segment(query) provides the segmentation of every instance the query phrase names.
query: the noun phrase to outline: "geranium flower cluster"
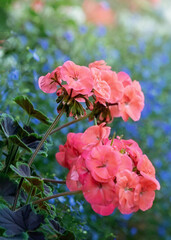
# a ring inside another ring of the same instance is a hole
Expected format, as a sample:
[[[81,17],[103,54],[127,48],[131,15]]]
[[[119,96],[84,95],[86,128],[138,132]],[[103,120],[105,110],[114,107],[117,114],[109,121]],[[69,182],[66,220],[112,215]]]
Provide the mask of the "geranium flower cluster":
[[[115,208],[118,208],[122,214],[128,214],[140,210],[145,211],[152,207],[155,196],[155,190],[160,190],[160,185],[155,176],[155,170],[152,164],[146,155],[143,154],[142,151],[136,142],[132,140],[124,140],[119,137],[113,139],[109,139],[110,131],[110,127],[106,127],[104,122],[102,124],[90,127],[83,133],[69,133],[65,144],[59,146],[59,151],[56,155],[56,159],[61,166],[70,169],[66,179],[67,186],[71,191],[80,190],[82,191],[85,198],[91,205],[92,209],[97,213],[105,216],[112,214]]]
[[[72,116],[77,117],[85,114],[85,110],[80,102],[85,102],[87,107],[92,111],[90,119],[96,117],[99,123],[104,121],[107,122],[111,121],[114,117],[122,117],[123,121],[127,121],[129,117],[135,121],[140,119],[141,112],[144,107],[144,95],[141,89],[139,82],[135,80],[133,82],[127,73],[121,72],[117,73],[111,70],[111,67],[106,65],[105,60],[100,60],[89,64],[90,67],[80,66],[71,61],[66,61],[63,65],[56,68],[53,72],[39,78],[39,88],[46,93],[51,93],[56,92],[58,97],[57,102],[59,103],[58,110],[59,112],[64,106],[67,116]]]

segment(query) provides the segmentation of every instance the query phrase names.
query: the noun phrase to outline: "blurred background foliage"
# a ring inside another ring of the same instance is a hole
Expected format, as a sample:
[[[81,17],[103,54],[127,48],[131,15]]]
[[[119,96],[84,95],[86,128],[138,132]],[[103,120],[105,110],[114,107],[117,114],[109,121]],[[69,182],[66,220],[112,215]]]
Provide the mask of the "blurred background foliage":
[[[170,146],[171,140],[171,110],[170,106],[171,98],[170,70],[171,44],[170,28],[171,24],[170,14],[171,4],[169,0],[157,1],[153,0],[122,0],[100,1],[56,0],[27,0],[23,1],[9,0],[0,0],[0,113],[6,112],[11,114],[20,122],[27,122],[27,117],[13,100],[18,95],[27,95],[37,108],[47,115],[50,119],[54,119],[57,113],[56,109],[55,94],[44,94],[38,87],[38,78],[62,64],[69,59],[80,65],[87,65],[93,61],[103,59],[117,72],[124,71],[130,74],[131,78],[140,81],[145,97],[145,105],[140,122],[129,121],[125,123],[120,119],[115,120],[110,126],[119,135],[123,134],[126,139],[134,139],[148,156],[156,168],[156,175],[161,185],[161,190],[156,193],[156,199],[152,208],[146,212],[139,212],[128,215],[122,215],[116,210],[111,216],[103,217],[93,212],[88,203],[79,196],[62,198],[50,202],[56,205],[56,214],[66,228],[73,231],[78,239],[108,240],[113,239],[156,239],[171,240],[171,150]],[[58,146],[65,143],[67,132],[83,132],[92,122],[85,121],[71,126],[52,137],[47,158],[38,155],[34,164],[42,177],[56,177],[64,180],[68,172],[58,165],[55,159],[55,154],[58,150]],[[47,126],[32,118],[31,125],[38,133],[43,134]],[[60,124],[70,120],[62,117]],[[61,191],[65,187],[57,186],[56,191]]]

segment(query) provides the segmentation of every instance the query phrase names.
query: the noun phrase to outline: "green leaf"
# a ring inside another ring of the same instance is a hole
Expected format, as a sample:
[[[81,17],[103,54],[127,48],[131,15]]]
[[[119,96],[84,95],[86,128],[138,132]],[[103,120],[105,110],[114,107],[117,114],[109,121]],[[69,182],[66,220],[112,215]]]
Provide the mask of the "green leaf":
[[[7,138],[10,136],[16,135],[20,137],[20,138],[28,135],[28,132],[23,129],[18,123],[16,120],[14,120],[12,116],[8,114],[4,113],[3,113],[0,118],[0,126],[4,134]]]
[[[29,231],[33,231],[37,229],[40,225],[40,224],[44,222],[44,218],[42,215],[38,215],[32,210],[30,205],[26,205],[18,210],[13,212],[10,209],[3,205],[1,205],[0,212],[0,226],[6,230],[6,235],[8,236],[20,234],[23,232]]]
[[[14,101],[27,112],[28,115],[33,117],[48,125],[52,123],[51,122],[48,117],[41,112],[35,109],[34,108],[33,104],[30,101],[26,96],[19,96],[15,98]]]
[[[30,176],[32,177],[27,177],[26,179],[33,185],[39,189],[40,191],[44,191],[44,185],[43,187],[44,183],[43,180],[42,180],[38,177]]]
[[[13,117],[7,114],[2,114],[0,118],[0,126],[5,136],[14,144],[19,146],[23,148],[29,152],[32,153],[32,150],[35,150],[42,138],[42,137],[35,133],[30,133],[21,127],[17,121],[13,119]],[[44,144],[44,146],[40,149],[39,153],[45,156],[47,156],[47,151],[46,144]]]
[[[1,197],[10,204],[12,204],[14,200],[16,193],[17,188],[17,184],[15,182],[11,181],[7,175],[1,174],[0,175],[0,197]]]
[[[15,173],[22,177],[30,177],[31,173],[30,175],[30,167],[25,163],[17,162],[17,167],[16,167],[12,165],[10,167]]]
[[[26,146],[28,145],[24,144],[25,143],[21,141],[18,136],[14,135],[13,136],[9,136],[9,139],[15,144],[23,148],[29,152],[32,153],[32,150],[28,147]]]
[[[28,240],[28,236],[27,233],[23,233],[18,235],[7,237],[0,237],[0,240]]]

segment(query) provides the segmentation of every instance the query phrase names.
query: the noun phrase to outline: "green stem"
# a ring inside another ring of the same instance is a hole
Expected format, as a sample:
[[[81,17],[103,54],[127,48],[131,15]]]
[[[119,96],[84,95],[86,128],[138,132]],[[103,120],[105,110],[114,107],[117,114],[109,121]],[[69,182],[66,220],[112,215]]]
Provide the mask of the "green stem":
[[[56,198],[62,196],[72,195],[82,193],[82,191],[80,190],[76,191],[66,192],[56,194],[51,196],[46,197],[42,199],[37,200],[31,203],[34,204],[38,204],[44,201],[45,201]]]
[[[4,172],[6,175],[12,162],[15,158],[18,150],[18,146],[16,146],[13,144],[12,144],[8,155],[6,161],[6,166],[4,170]]]
[[[31,116],[29,114],[27,121],[26,122],[26,126],[28,126],[30,121]]]
[[[50,135],[51,135],[60,130],[72,124],[76,123],[89,117],[90,115],[90,113],[85,116],[81,117],[77,119],[67,123],[63,125],[58,127],[51,131]]]
[[[32,185],[29,193],[27,198],[26,203],[27,205],[30,201],[30,200],[34,187],[33,185]]]
[[[29,166],[30,167],[34,160],[34,159],[43,145],[45,141],[50,134],[53,129],[56,125],[60,119],[64,111],[64,108],[63,108],[54,121],[47,131],[42,139],[35,150],[35,151],[30,159],[28,164]]]
[[[48,182],[62,184],[66,184],[66,181],[57,180],[53,179],[42,178],[41,181],[42,179],[45,183]]]
[[[17,204],[17,201],[18,199],[21,187],[24,180],[24,178],[21,178],[21,179],[18,186],[15,198],[13,203],[12,210],[12,211],[16,211],[15,210]]]

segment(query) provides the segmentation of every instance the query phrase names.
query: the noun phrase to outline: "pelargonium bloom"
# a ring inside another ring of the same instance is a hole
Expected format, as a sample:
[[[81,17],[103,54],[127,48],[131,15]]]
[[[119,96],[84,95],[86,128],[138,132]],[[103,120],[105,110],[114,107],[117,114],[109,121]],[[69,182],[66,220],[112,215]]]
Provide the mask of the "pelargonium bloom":
[[[107,182],[110,180],[114,180],[119,167],[120,162],[121,160],[120,153],[116,151],[113,150],[110,146],[106,145],[102,145],[92,149],[92,150],[85,161],[87,169],[91,172],[91,174],[96,181],[101,182]]]
[[[61,82],[61,77],[60,72],[61,66],[58,67],[51,73],[46,74],[45,76],[41,76],[38,81],[39,87],[43,92],[48,93],[53,93],[57,91],[57,87],[59,83],[57,82]]]
[[[127,121],[129,117],[133,119],[134,121],[138,121],[140,119],[141,113],[144,107],[144,95],[142,91],[141,92],[141,87],[138,81],[133,81],[131,85],[127,85],[124,89],[124,92],[123,97],[119,103],[119,108],[121,116],[125,122],[126,121]]]
[[[89,96],[93,87],[93,78],[90,70],[88,67],[76,65],[74,62],[70,61],[66,61],[61,68],[61,76],[62,80],[67,82],[67,88],[71,90],[72,88],[73,90],[73,92],[72,97],[77,96],[75,95],[81,94]]]
[[[60,165],[64,167],[69,169],[74,165],[76,160],[77,160],[80,155],[82,151],[82,149],[84,145],[82,141],[81,142],[81,137],[82,133],[74,134],[76,133],[69,133],[67,137],[67,143],[66,141],[65,145],[60,145],[59,148],[59,152],[55,154],[56,158],[56,159]]]
[[[111,66],[107,66],[107,63],[103,60],[98,60],[100,61],[96,61],[89,64],[89,68],[96,68],[100,70],[110,70],[111,68]]]
[[[97,213],[106,216],[112,213],[117,206],[122,214],[128,214],[140,210],[145,211],[152,207],[155,196],[155,190],[160,190],[160,185],[155,176],[155,171],[154,167],[146,155],[145,156],[137,143],[131,139],[125,140],[118,137],[114,140],[109,139],[110,129],[103,123],[98,126],[93,126],[89,128],[83,133],[69,133],[67,137],[67,142],[59,147],[60,152],[56,154],[57,161],[63,166],[68,168],[69,170],[66,180],[67,187],[72,191],[81,190],[86,200],[90,203],[93,210]]]

